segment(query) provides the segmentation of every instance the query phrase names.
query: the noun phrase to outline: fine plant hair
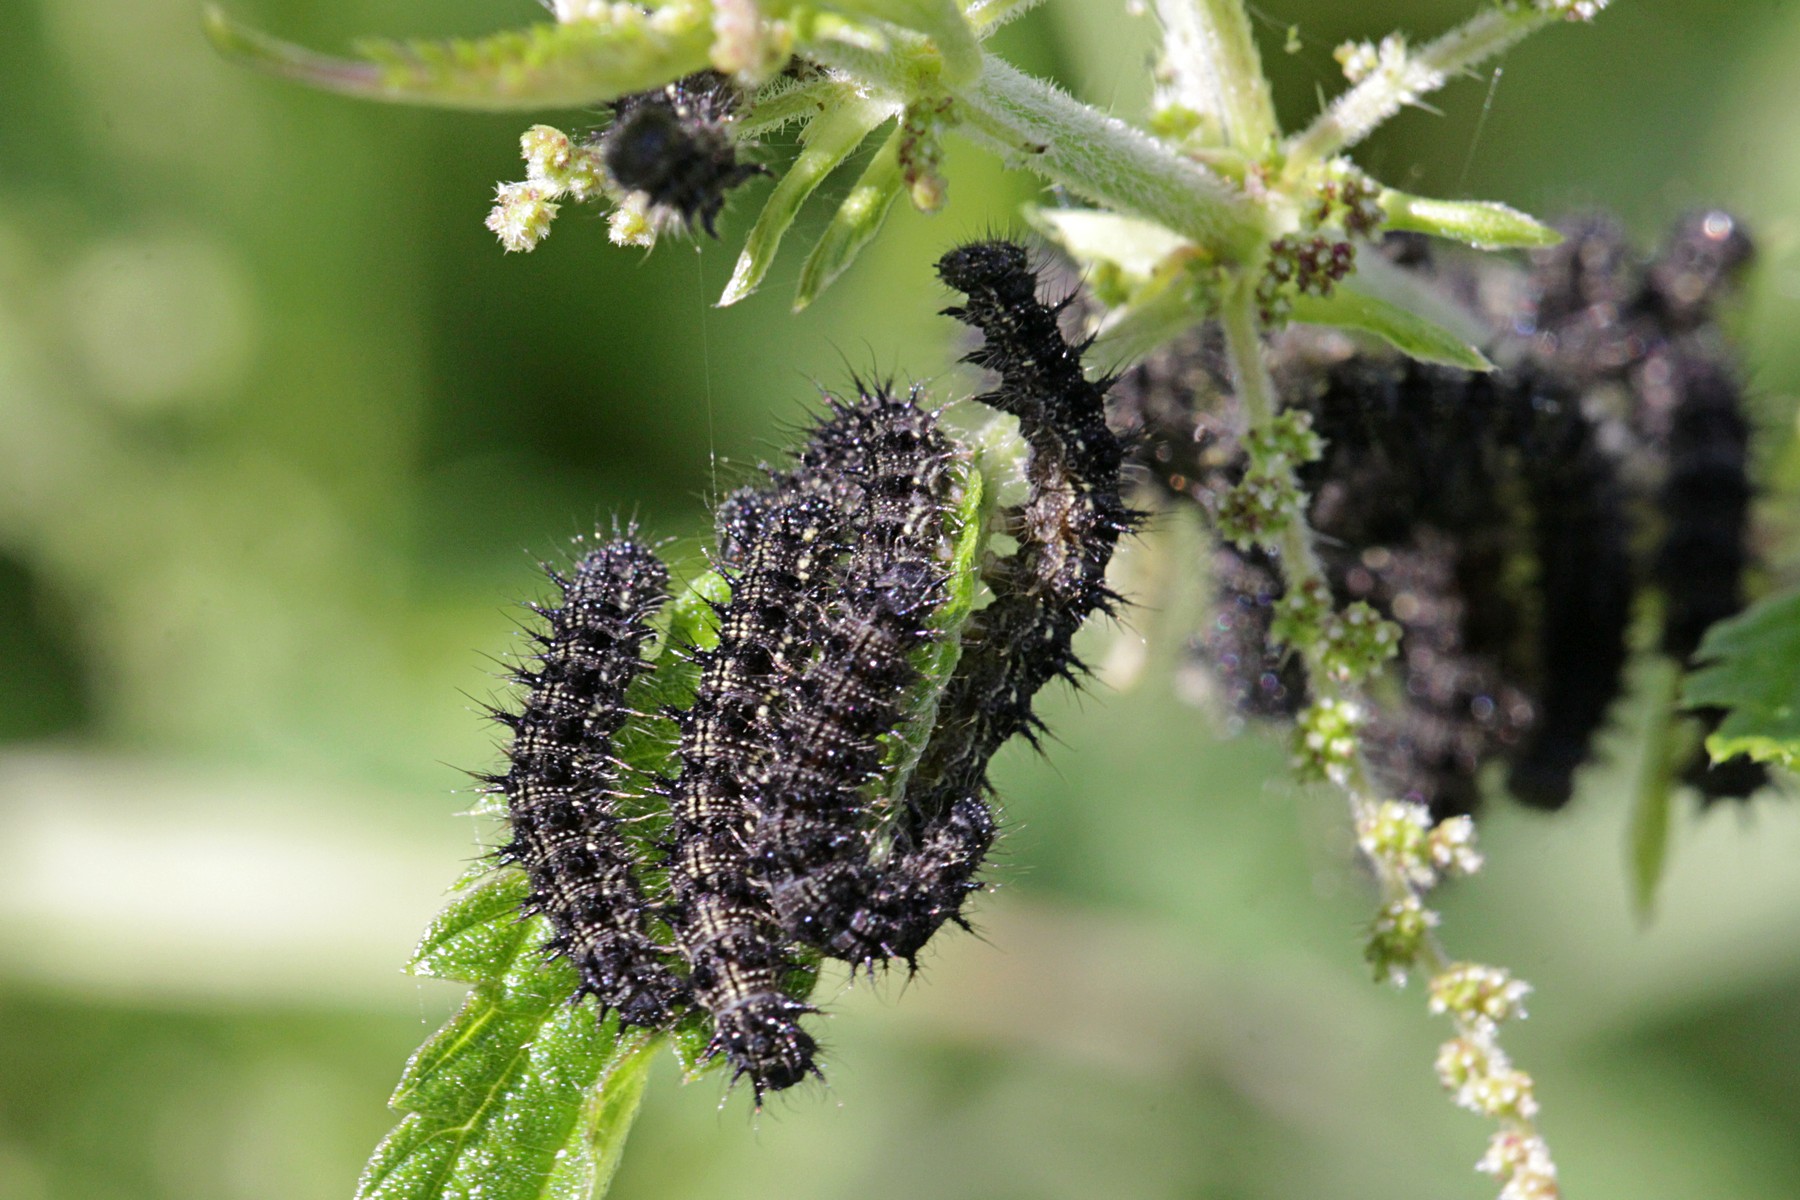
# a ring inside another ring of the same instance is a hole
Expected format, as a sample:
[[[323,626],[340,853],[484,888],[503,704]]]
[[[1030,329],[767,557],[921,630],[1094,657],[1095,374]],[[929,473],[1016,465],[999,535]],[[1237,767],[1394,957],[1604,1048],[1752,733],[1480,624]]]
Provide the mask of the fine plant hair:
[[[1533,1081],[1502,1045],[1530,987],[1505,968],[1452,956],[1431,899],[1441,882],[1479,870],[1474,821],[1487,776],[1541,810],[1580,803],[1584,770],[1639,641],[1668,669],[1657,720],[1708,745],[1669,765],[1637,799],[1633,889],[1649,909],[1683,779],[1709,802],[1766,793],[1766,762],[1800,762],[1800,740],[1764,702],[1788,659],[1756,652],[1774,633],[1800,662],[1800,614],[1745,604],[1754,501],[1743,379],[1720,318],[1751,243],[1727,213],[1698,212],[1643,258],[1598,215],[1558,230],[1500,203],[1419,197],[1379,181],[1349,156],[1383,122],[1543,29],[1593,21],[1607,0],[1468,0],[1468,19],[1425,42],[1394,35],[1337,48],[1347,86],[1300,129],[1281,129],[1242,0],[1151,0],[1159,43],[1151,108],[1136,122],[1087,105],[1004,61],[986,40],[1038,0],[654,0],[642,5],[553,0],[547,21],[480,39],[365,44],[359,57],[333,60],[208,13],[207,32],[225,54],[278,75],[368,99],[514,112],[603,107],[613,120],[597,138],[533,124],[519,138],[524,178],[498,184],[487,223],[507,252],[539,251],[567,206],[605,208],[615,244],[747,228],[721,306],[765,287],[774,261],[803,239],[793,306],[809,306],[856,264],[899,202],[935,213],[953,194],[946,144],[957,136],[1058,190],[1024,214],[1087,291],[1054,293],[1017,241],[988,239],[949,249],[936,264],[956,318],[978,332],[989,425],[955,433],[927,397],[860,381],[811,428],[791,462],[717,506],[712,568],[664,596],[660,568],[627,536],[559,584],[537,660],[521,669],[510,766],[490,782],[513,832],[500,869],[459,893],[422,942],[412,969],[472,983],[469,1003],[410,1064],[394,1102],[408,1113],[372,1158],[359,1195],[387,1200],[475,1194],[530,1200],[604,1190],[658,1047],[672,1046],[689,1078],[723,1067],[754,1099],[822,1073],[811,993],[823,958],[869,972],[915,962],[936,934],[966,922],[999,828],[989,760],[1012,737],[1040,741],[1034,698],[1055,678],[1078,678],[1077,631],[1124,602],[1106,578],[1115,548],[1145,510],[1193,509],[1208,532],[1206,589],[1219,617],[1196,643],[1228,706],[1286,732],[1295,775],[1342,802],[1374,899],[1362,952],[1378,980],[1424,979],[1428,1008],[1451,1023],[1435,1067],[1453,1101],[1492,1124],[1479,1168],[1512,1200],[1559,1194]],[[858,173],[820,225],[797,218],[853,158]],[[1437,244],[1534,253],[1523,266],[1445,255]],[[793,126],[799,143],[786,161],[759,146]]]

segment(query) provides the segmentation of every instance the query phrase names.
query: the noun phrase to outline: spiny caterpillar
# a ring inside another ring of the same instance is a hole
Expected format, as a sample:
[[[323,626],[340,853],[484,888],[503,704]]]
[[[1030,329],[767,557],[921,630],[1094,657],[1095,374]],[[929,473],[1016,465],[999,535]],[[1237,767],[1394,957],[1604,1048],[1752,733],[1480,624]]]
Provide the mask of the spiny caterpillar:
[[[527,907],[545,915],[556,935],[546,948],[574,962],[582,993],[595,995],[602,1013],[615,1009],[626,1024],[653,1025],[668,1020],[687,989],[666,967],[645,923],[649,908],[635,873],[635,853],[621,826],[623,815],[616,806],[619,773],[611,742],[628,717],[624,697],[633,680],[648,668],[640,653],[651,632],[647,621],[667,597],[668,571],[653,553],[628,534],[581,556],[567,576],[550,572],[562,595],[559,605],[535,608],[546,624],[531,666],[520,667],[511,677],[526,690],[518,713],[497,711],[494,716],[513,731],[507,773],[484,777],[485,786],[505,799],[513,839],[499,851],[500,861],[520,864],[533,883]]]
[[[1386,248],[1396,261],[1464,299],[1489,304],[1498,370],[1483,376],[1420,363],[1298,326],[1274,339],[1272,365],[1286,400],[1310,413],[1327,449],[1304,473],[1327,572],[1340,600],[1365,599],[1403,629],[1394,687],[1377,691],[1366,743],[1374,766],[1392,789],[1443,816],[1470,809],[1481,764],[1501,759],[1514,795],[1539,807],[1561,807],[1621,684],[1633,599],[1647,582],[1663,593],[1663,652],[1686,661],[1707,626],[1741,608],[1750,496],[1741,396],[1712,311],[1751,249],[1729,216],[1709,211],[1683,219],[1658,256],[1639,263],[1612,221],[1592,218],[1569,227],[1565,243],[1536,257],[1528,274],[1489,266],[1480,277],[1435,263],[1420,239],[1394,237]],[[1198,331],[1127,373],[1116,390],[1119,421],[1136,432],[1133,468],[1163,495],[1210,510],[1245,468],[1210,334]],[[1268,641],[1269,572],[1257,556],[1226,545],[1217,550],[1218,625],[1201,643],[1230,696],[1250,715],[1290,715],[1305,699],[1282,686],[1293,659]],[[1699,752],[1684,772],[1706,800],[1748,795],[1764,782],[1761,769],[1740,761],[1714,766]]]
[[[1123,449],[1103,420],[1104,383],[1088,382],[1020,246],[985,241],[946,254],[938,272],[968,300],[952,311],[986,335],[971,361],[997,370],[999,386],[979,399],[1018,418],[1027,451],[1025,503],[996,518],[1018,547],[982,572],[992,598],[960,624],[947,623],[963,523],[973,518],[970,458],[913,394],[859,385],[855,400],[834,399],[791,467],[726,497],[715,513],[718,580],[729,590],[686,644],[664,645],[654,666],[642,656],[667,595],[665,568],[628,536],[583,558],[557,606],[538,610],[547,623],[534,669],[520,671],[521,712],[500,718],[515,730],[511,769],[490,782],[506,799],[513,837],[500,856],[531,874],[530,911],[545,914],[555,935],[546,949],[575,960],[581,988],[624,1025],[668,1030],[694,1009],[711,1021],[707,1055],[721,1058],[761,1096],[816,1074],[817,1041],[803,1026],[807,969],[821,955],[870,970],[898,959],[911,965],[939,927],[958,922],[995,835],[986,764],[1014,733],[1035,734],[1032,698],[1052,677],[1079,675],[1070,640],[1086,618],[1119,602],[1103,579],[1116,542],[1135,520],[1118,495]],[[650,770],[666,777],[648,787],[624,769],[614,744],[656,720],[674,723],[674,751]],[[654,713],[633,710],[626,693],[644,672],[689,672],[691,698]],[[949,679],[927,677],[926,662],[947,662],[948,637],[961,638]],[[904,771],[908,721],[923,721]],[[627,811],[659,835],[623,830]]]
[[[652,213],[662,222],[687,228],[697,225],[716,238],[715,222],[729,191],[766,170],[758,164],[741,162],[729,126],[737,102],[732,83],[710,70],[687,77],[657,90],[626,96],[613,103],[614,121],[599,135],[599,149],[608,175],[620,192],[644,194]]]

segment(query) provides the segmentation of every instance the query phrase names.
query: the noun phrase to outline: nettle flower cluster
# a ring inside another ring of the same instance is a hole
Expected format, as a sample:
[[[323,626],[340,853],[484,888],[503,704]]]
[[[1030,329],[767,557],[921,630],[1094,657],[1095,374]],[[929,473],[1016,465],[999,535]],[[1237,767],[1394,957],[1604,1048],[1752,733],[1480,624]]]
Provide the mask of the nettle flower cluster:
[[[1690,258],[1614,271],[1614,292],[1536,306],[1548,327],[1628,351],[1604,370],[1675,385],[1623,419],[1660,468],[1634,494],[1585,415],[1592,363],[1565,337],[1496,363],[1492,324],[1460,317],[1403,233],[1491,248],[1552,246],[1559,235],[1504,205],[1416,197],[1380,183],[1346,157],[1380,123],[1545,26],[1595,17],[1599,0],[1496,0],[1431,42],[1391,37],[1338,50],[1349,86],[1301,130],[1279,128],[1245,7],[1234,0],[1153,0],[1162,43],[1153,108],[1136,124],[1085,105],[990,53],[983,40],[1037,0],[555,0],[552,21],[473,42],[370,44],[359,59],[329,59],[208,17],[224,51],[288,77],[371,99],[506,111],[599,110],[595,132],[531,125],[522,139],[526,178],[501,185],[488,223],[509,251],[540,246],[562,204],[609,204],[612,240],[641,247],[673,233],[715,234],[739,186],[770,177],[721,304],[752,293],[822,181],[874,143],[801,264],[795,307],[808,305],[852,264],[900,199],[933,213],[953,197],[943,145],[960,135],[1074,199],[1026,214],[1088,281],[1094,302],[1060,314],[1134,369],[1111,390],[1111,411],[1152,494],[1198,504],[1219,534],[1212,579],[1230,610],[1216,656],[1223,687],[1246,713],[1292,719],[1297,768],[1341,791],[1381,894],[1367,952],[1380,977],[1430,979],[1430,1006],[1457,1024],[1439,1069],[1454,1097],[1500,1125],[1483,1165],[1514,1199],[1556,1194],[1531,1085],[1496,1041],[1525,990],[1500,968],[1458,963],[1440,949],[1428,894],[1444,878],[1474,871],[1475,768],[1505,757],[1516,794],[1558,806],[1614,691],[1639,568],[1625,548],[1629,502],[1652,494],[1673,534],[1650,576],[1677,599],[1665,652],[1687,658],[1698,622],[1735,609],[1742,547],[1693,572],[1698,530],[1743,529],[1732,375],[1703,337],[1729,238],[1677,241]],[[853,543],[829,533],[835,488],[803,486],[801,468],[720,514],[718,647],[697,646],[694,698],[665,717],[664,752],[678,757],[651,840],[563,853],[564,828],[614,828],[557,807],[610,757],[556,746],[519,725],[520,788],[499,779],[529,884],[487,886],[453,906],[422,945],[416,969],[476,983],[470,1009],[411,1065],[395,1101],[411,1110],[364,1178],[367,1195],[427,1194],[505,1162],[573,1187],[613,1162],[649,1046],[668,1036],[698,1065],[723,1058],[760,1091],[794,1083],[812,1067],[804,979],[820,953],[863,964],[912,954],[917,931],[954,918],[971,878],[882,917],[882,890],[930,874],[889,869],[911,851],[979,864],[979,837],[950,854],[932,831],[970,828],[992,746],[1031,727],[1029,696],[1052,675],[1072,669],[1067,642],[1085,615],[1113,603],[1099,572],[1132,514],[1111,484],[1124,457],[1079,361],[1013,246],[958,250],[941,264],[1002,383],[988,400],[1021,422],[1011,459],[1030,485],[1026,503],[970,514],[980,532],[1014,538],[1017,552],[983,572],[962,634],[934,632],[955,579],[859,561]],[[1462,574],[1473,531],[1498,530],[1542,564],[1581,564],[1591,590],[1546,572],[1536,628],[1495,631]],[[840,665],[900,645],[939,704],[916,746],[872,696],[913,686],[912,666],[877,685]],[[1533,523],[1465,501],[1483,488],[1433,489],[1424,466],[1441,460],[1522,489],[1536,512],[1572,505],[1570,520]],[[537,944],[494,923],[523,905],[546,918],[562,953],[591,960],[578,980],[536,962]],[[782,783],[777,766],[820,712],[841,753]],[[1446,424],[1419,398],[1465,400],[1499,396],[1505,429]],[[858,780],[795,817],[769,796],[803,794],[852,760]],[[817,639],[760,626],[816,599],[833,631]],[[1386,460],[1416,467],[1396,503],[1443,503],[1396,514],[1369,472]],[[597,1034],[554,1008],[579,986],[615,1013]],[[937,797],[922,807],[868,794],[870,771]],[[577,741],[604,727],[566,714],[554,680],[545,718]],[[661,638],[646,610],[603,620],[615,639]],[[476,1028],[506,1030],[485,1074],[466,1063]],[[489,1103],[439,1102],[452,1074],[464,1093],[484,1079]],[[790,161],[758,144],[790,125],[800,129]],[[1530,648],[1523,667],[1487,652],[1495,635]],[[1545,668],[1568,648],[1588,653],[1586,676]],[[1702,781],[1709,795],[1746,795],[1753,778]],[[913,750],[871,768],[876,743]],[[842,647],[815,660],[795,647]]]

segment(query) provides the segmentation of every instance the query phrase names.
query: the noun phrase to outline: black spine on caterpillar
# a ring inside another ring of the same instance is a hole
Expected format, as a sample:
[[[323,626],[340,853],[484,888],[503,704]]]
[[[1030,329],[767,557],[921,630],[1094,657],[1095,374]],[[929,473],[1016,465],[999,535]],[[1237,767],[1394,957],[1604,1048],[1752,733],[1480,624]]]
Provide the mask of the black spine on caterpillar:
[[[957,919],[994,838],[995,824],[986,802],[988,762],[997,748],[1016,734],[1034,732],[1033,697],[1052,677],[1076,677],[1080,668],[1070,648],[1074,633],[1091,613],[1111,609],[1117,601],[1103,578],[1117,540],[1136,521],[1119,496],[1123,448],[1104,420],[1105,383],[1089,382],[1081,370],[1081,348],[1070,345],[1057,324],[1058,307],[1037,297],[1038,278],[1023,247],[1002,240],[968,244],[948,252],[937,265],[940,278],[967,299],[945,312],[982,332],[985,343],[966,360],[998,372],[999,386],[979,399],[1018,418],[1028,450],[1026,477],[1030,493],[1015,526],[1019,549],[990,580],[994,600],[971,617],[963,639],[963,654],[941,700],[938,725],[925,748],[908,797],[908,819],[886,877],[861,915],[856,937],[910,960],[945,921]]]
[[[656,1026],[665,1023],[685,999],[685,987],[669,968],[645,924],[650,908],[633,870],[639,854],[624,833],[613,795],[618,770],[609,753],[611,741],[626,717],[625,696],[630,683],[648,667],[640,653],[650,631],[647,621],[667,598],[667,570],[651,551],[627,535],[583,556],[567,576],[550,572],[562,592],[558,605],[535,608],[549,628],[536,636],[535,665],[518,670],[513,678],[525,688],[520,712],[496,714],[513,732],[507,773],[486,778],[488,788],[506,799],[512,837],[498,857],[524,867],[533,885],[527,908],[545,914],[555,934],[547,949],[572,961],[581,980],[577,995],[594,994],[603,1013],[614,1009],[625,1025]]]
[[[731,84],[717,73],[706,70],[655,90],[626,96],[614,102],[614,120],[600,136],[601,155],[609,176],[622,191],[644,193],[656,215],[687,228],[697,224],[716,238],[715,222],[729,191],[766,170],[761,165],[741,161],[729,126],[737,98]]]
[[[798,1023],[811,1007],[787,994],[782,984],[797,965],[766,892],[753,877],[749,843],[755,814],[745,788],[764,770],[769,708],[791,661],[810,643],[815,627],[811,613],[819,579],[840,547],[836,510],[819,496],[779,496],[751,523],[728,599],[718,610],[718,644],[697,654],[701,669],[692,706],[678,714],[680,776],[671,790],[668,867],[671,925],[688,968],[694,1000],[713,1016],[715,1031],[710,1050],[727,1056],[737,1077],[748,1077],[758,1096],[797,1084],[814,1066],[815,1041]]]
[[[869,927],[867,907],[892,865],[873,863],[867,786],[879,773],[887,749],[880,739],[900,724],[906,699],[920,683],[916,658],[932,639],[931,615],[945,600],[945,520],[954,482],[952,445],[932,417],[913,401],[880,387],[837,409],[804,449],[793,477],[841,504],[851,549],[834,592],[823,598],[817,653],[801,669],[777,714],[769,769],[757,783],[762,805],[753,845],[763,882],[791,938],[859,965],[891,956],[888,947],[861,936]]]

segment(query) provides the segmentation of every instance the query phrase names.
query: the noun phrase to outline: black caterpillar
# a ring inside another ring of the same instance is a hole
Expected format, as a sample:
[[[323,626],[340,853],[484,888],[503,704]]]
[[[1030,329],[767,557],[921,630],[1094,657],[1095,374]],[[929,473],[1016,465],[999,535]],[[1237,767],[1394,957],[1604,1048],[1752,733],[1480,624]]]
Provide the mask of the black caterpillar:
[[[935,637],[928,620],[943,601],[946,514],[950,499],[952,446],[933,418],[914,403],[881,390],[827,422],[801,457],[797,475],[835,493],[850,511],[852,544],[840,586],[823,608],[818,654],[799,672],[774,734],[775,763],[757,785],[769,798],[752,844],[762,876],[790,937],[816,949],[860,964],[889,956],[859,942],[857,933],[882,869],[873,861],[870,814],[863,794],[880,773],[886,748],[880,739],[902,721],[902,703],[920,681],[916,659]]]
[[[765,171],[760,165],[741,161],[728,125],[736,105],[736,91],[724,77],[708,70],[655,90],[623,97],[614,103],[614,121],[598,136],[602,160],[614,183],[624,192],[643,192],[656,216],[688,229],[696,224],[716,238],[715,223],[729,191]]]
[[[560,603],[535,609],[546,622],[532,666],[521,667],[512,678],[525,688],[519,713],[497,711],[494,716],[513,731],[506,774],[484,777],[485,786],[506,800],[512,838],[498,856],[525,869],[533,885],[526,908],[545,914],[555,934],[547,949],[571,960],[580,976],[580,994],[594,994],[602,1013],[616,1010],[624,1024],[657,1025],[669,1020],[686,997],[686,986],[666,967],[661,949],[651,938],[646,919],[650,911],[636,874],[637,854],[624,833],[615,800],[618,772],[608,750],[627,717],[625,691],[647,667],[640,653],[650,633],[647,621],[667,598],[667,570],[651,551],[627,534],[581,557],[567,576],[550,572],[561,593]]]
[[[782,984],[797,965],[767,892],[753,876],[749,841],[758,813],[750,788],[770,756],[771,707],[815,631],[819,589],[841,544],[841,519],[831,504],[814,495],[782,497],[758,515],[741,550],[742,565],[730,575],[732,598],[718,609],[718,644],[698,653],[701,671],[693,703],[678,715],[680,775],[670,795],[669,867],[670,919],[696,1001],[714,1018],[713,1052],[726,1054],[736,1074],[749,1077],[758,1093],[790,1087],[813,1069],[814,1040],[798,1023],[811,1007],[787,994]]]

